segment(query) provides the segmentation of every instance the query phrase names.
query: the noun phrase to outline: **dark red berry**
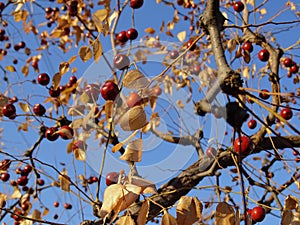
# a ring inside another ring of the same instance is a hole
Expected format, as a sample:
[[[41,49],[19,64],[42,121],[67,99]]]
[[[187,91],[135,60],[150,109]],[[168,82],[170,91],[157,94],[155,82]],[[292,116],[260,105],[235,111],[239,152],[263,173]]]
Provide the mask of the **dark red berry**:
[[[269,98],[270,96],[269,91],[266,89],[262,89],[260,93],[259,92],[259,97],[265,100]]]
[[[59,207],[59,201],[58,203],[57,201],[53,203],[54,207],[57,207],[55,208]]]
[[[39,116],[43,116],[45,114],[46,110],[44,106],[40,104],[35,104],[33,108],[33,111],[35,115]]]
[[[138,8],[142,7],[142,6],[144,2],[144,0],[130,0],[130,7],[134,9],[138,9]]]
[[[55,132],[57,132],[57,128],[55,127],[51,127],[47,129],[45,133],[45,137],[50,141],[54,141],[58,139],[59,135],[59,134]]]
[[[45,86],[49,84],[50,80],[50,78],[48,74],[46,73],[41,73],[40,75],[39,73],[38,79],[38,83],[41,85]]]
[[[14,105],[12,104],[7,104],[3,106],[2,110],[2,114],[7,117],[10,118],[14,116],[15,116],[16,112],[16,109]]]
[[[268,61],[270,55],[268,51],[265,49],[263,49],[258,52],[258,57],[261,61],[265,62]]]
[[[233,6],[233,7],[236,12],[240,12],[243,11],[244,7],[244,4],[242,2],[238,1],[239,2],[235,2]]]
[[[119,93],[120,92],[118,86],[118,85],[111,81],[106,81],[108,82],[105,82],[101,88],[101,92],[100,90],[102,97],[106,100],[115,100],[115,99]]]
[[[248,41],[244,43],[242,47],[244,51],[248,51],[250,54],[253,50],[253,46],[251,42]]]
[[[49,95],[52,97],[58,97],[60,94],[60,89],[59,88],[55,89],[54,89],[52,85],[49,90]]]
[[[28,182],[28,180],[27,176],[22,176],[17,179],[17,184],[21,186],[26,186]]]
[[[257,124],[256,120],[252,119],[248,122],[248,127],[251,129],[255,129],[257,125]]]
[[[132,28],[128,29],[126,33],[126,37],[130,40],[134,40],[138,37],[138,33],[136,29]]]
[[[69,83],[73,85],[74,84],[76,84],[77,80],[76,76],[71,76],[69,79]]]
[[[117,40],[122,43],[124,43],[128,41],[127,35],[126,31],[122,31],[120,32],[119,32],[117,36]]]
[[[292,118],[293,114],[292,110],[289,108],[285,108],[280,111],[280,115],[285,119],[288,120]]]
[[[9,180],[10,176],[10,174],[6,172],[2,173],[1,172],[0,179],[4,182],[5,182]]]
[[[290,58],[286,57],[283,61],[283,65],[286,67],[291,67],[293,64],[293,60]]]

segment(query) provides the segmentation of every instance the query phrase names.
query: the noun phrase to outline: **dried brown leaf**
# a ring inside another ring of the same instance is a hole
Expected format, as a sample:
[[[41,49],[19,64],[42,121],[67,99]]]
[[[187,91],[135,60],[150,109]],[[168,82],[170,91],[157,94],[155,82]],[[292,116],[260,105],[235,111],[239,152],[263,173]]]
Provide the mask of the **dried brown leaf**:
[[[284,205],[284,210],[293,210],[298,208],[299,204],[299,200],[298,198],[294,196],[288,195],[285,200]]]
[[[187,225],[191,225],[200,219],[202,214],[202,205],[198,199],[196,197],[182,196],[179,201],[176,210],[177,218],[177,222],[178,224]]]
[[[106,119],[108,122],[110,118],[111,119],[113,115],[113,109],[114,101],[110,100],[109,100],[105,102],[105,109]]]
[[[108,214],[113,211],[114,211],[117,216],[119,212],[120,212],[125,209],[133,203],[135,202],[141,192],[141,188],[135,185],[129,184],[124,185],[118,184],[115,184],[108,186],[104,192],[103,202],[99,215],[103,218]]]
[[[29,69],[27,65],[26,65],[22,67],[21,72],[25,75],[23,76],[27,77],[29,73]]]
[[[142,157],[142,151],[143,143],[142,139],[138,139],[131,141],[125,149],[124,155],[123,153],[120,157],[121,160],[136,162],[140,162]]]
[[[146,199],[145,199],[142,205],[137,218],[137,224],[140,225],[145,225],[147,221],[148,213],[149,213],[150,205],[149,201]]]
[[[120,125],[123,130],[127,131],[131,131],[135,130],[140,129],[145,126],[148,122],[146,116],[146,114],[142,106],[135,106],[127,111],[122,117],[120,120]]]
[[[92,43],[93,51],[93,56],[95,61],[98,62],[103,51],[101,42],[97,39]]]
[[[119,218],[119,220],[114,224],[119,225],[135,225],[135,223],[131,216],[130,215],[126,215]]]
[[[86,155],[85,151],[79,148],[75,148],[77,149],[74,149],[74,155],[75,159],[79,160],[80,161],[85,161],[86,157]]]
[[[133,89],[137,90],[143,88],[145,88],[148,84],[149,86],[149,80],[138,70],[130,70],[124,77],[123,81],[122,79],[123,86],[129,89]]]
[[[61,175],[59,175],[60,187],[63,191],[70,192],[70,179],[67,175],[67,171],[64,169],[61,173]]]
[[[218,204],[216,210],[216,225],[234,225],[235,223],[235,213],[233,208],[232,207],[232,206],[225,202],[222,202]]]
[[[59,68],[59,72],[61,76],[62,76],[69,71],[70,67],[70,63],[68,62],[62,62],[61,64],[60,62]]]
[[[153,27],[149,27],[144,30],[146,33],[153,34],[155,33],[155,29],[151,28]]]
[[[178,225],[178,224],[175,218],[170,214],[166,211],[165,211],[161,221],[161,225]]]
[[[57,73],[53,76],[52,81],[52,85],[55,91],[60,85],[61,77],[62,77],[61,73]]]
[[[88,46],[84,46],[80,47],[80,48],[78,53],[82,61],[85,62],[92,58],[93,54],[93,53],[90,47]]]
[[[235,39],[230,39],[227,44],[227,47],[229,52],[233,52],[236,48],[236,46],[237,44]]]
[[[152,181],[139,177],[135,176],[131,176],[130,178],[131,180],[131,184],[133,184],[142,188],[142,193],[145,194],[153,194],[157,193],[156,187],[154,183]]]

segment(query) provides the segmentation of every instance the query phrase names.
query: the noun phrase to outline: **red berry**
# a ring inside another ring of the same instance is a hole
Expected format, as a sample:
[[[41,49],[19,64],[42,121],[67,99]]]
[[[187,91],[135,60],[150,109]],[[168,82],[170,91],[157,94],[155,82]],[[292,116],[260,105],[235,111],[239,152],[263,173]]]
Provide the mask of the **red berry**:
[[[38,179],[37,181],[38,185],[43,186],[45,183],[46,182],[42,179]]]
[[[98,182],[98,177],[94,176],[92,176],[91,179],[93,182],[94,183]]]
[[[16,225],[16,221],[18,221],[22,220],[22,217],[19,216],[23,216],[22,212],[21,211],[17,211],[13,213],[16,213],[12,216],[15,221],[15,225]],[[17,224],[19,224],[18,222]]]
[[[71,76],[69,79],[69,83],[73,85],[74,84],[76,84],[77,80],[76,76]]]
[[[18,46],[21,48],[25,48],[26,45],[24,41],[22,41],[18,43]]]
[[[23,211],[27,211],[29,208],[29,204],[26,202],[22,204],[21,207]]]
[[[135,106],[140,105],[142,103],[142,99],[137,93],[133,92],[132,91],[126,99],[126,102],[129,108],[131,108]]]
[[[64,208],[69,210],[72,209],[72,205],[68,203],[65,203],[64,206]]]
[[[4,10],[5,7],[5,3],[1,2],[0,3],[0,12]]]
[[[119,32],[117,36],[117,40],[122,43],[124,43],[128,41],[127,35],[126,31],[122,31],[120,32]]]
[[[47,139],[50,141],[54,141],[58,139],[59,135],[58,133],[54,133],[58,130],[57,129],[56,127],[51,127],[47,129],[45,133],[46,140]]]
[[[265,210],[264,208],[260,206],[257,206],[253,208],[251,212],[251,215],[252,219],[256,222],[260,222],[264,220],[265,216],[266,215]]]
[[[45,114],[46,110],[44,106],[40,104],[35,104],[33,108],[33,111],[35,115],[39,116],[43,116]]]
[[[117,69],[121,70],[125,69],[130,65],[130,61],[128,57],[127,56],[122,54],[119,54],[115,56],[114,59],[114,65]]]
[[[283,65],[286,67],[290,67],[294,64],[293,63],[292,59],[291,59],[287,57],[283,60]]]
[[[23,173],[24,174],[28,175],[32,170],[32,166],[28,164],[26,165],[25,166],[22,171]]]
[[[2,173],[1,172],[0,179],[4,182],[5,182],[9,180],[10,176],[10,174],[6,172]]]
[[[144,0],[130,0],[130,7],[134,9],[138,9],[138,8],[142,7],[142,6],[144,2]]]
[[[293,64],[290,68],[289,72],[294,74],[298,73],[298,71],[299,69],[297,64],[295,63],[293,63]]]
[[[60,89],[59,88],[55,89],[54,89],[52,85],[49,90],[49,94],[51,97],[55,97],[54,98],[59,96],[60,94]]]
[[[233,6],[234,10],[234,11],[239,12],[243,11],[244,7],[244,4],[243,3],[239,1],[240,2],[235,2]]]
[[[197,45],[192,43],[194,42],[194,40],[190,40],[186,43],[187,49],[188,47],[190,51],[194,51],[196,49]]]
[[[184,0],[177,0],[177,4],[180,6],[184,4]]]
[[[257,125],[257,124],[256,120],[252,119],[248,122],[248,127],[251,129],[255,129]]]
[[[28,180],[27,176],[22,176],[17,179],[17,184],[21,186],[26,186],[28,182]]]
[[[54,207],[57,207],[55,208],[59,207],[59,201],[58,203],[57,201],[53,203]]]
[[[11,164],[11,160],[7,159],[3,159],[0,163],[0,170],[8,170],[8,168],[9,168]]]
[[[38,79],[38,83],[41,85],[45,86],[49,84],[50,80],[50,78],[48,74],[46,73],[41,73],[40,75],[39,73]]]
[[[136,29],[132,28],[128,29],[126,33],[126,37],[130,40],[134,40],[138,37],[138,33]]]
[[[236,153],[247,153],[249,150],[250,143],[250,139],[246,136],[242,136],[241,138],[237,138],[234,142],[234,149]]]
[[[268,61],[270,55],[268,51],[265,49],[263,49],[258,52],[258,57],[261,61],[265,62]]]
[[[111,172],[107,174],[106,177],[106,185],[109,186],[113,184],[116,184],[118,182],[119,174],[120,173],[115,172]]]
[[[260,93],[259,92],[259,97],[265,100],[269,98],[270,96],[269,91],[266,89],[262,89]]]
[[[289,108],[285,108],[280,111],[280,115],[286,120],[288,120],[292,118],[293,114],[292,110]]]
[[[106,100],[115,100],[115,99],[119,93],[119,90],[118,85],[111,81],[106,81],[108,82],[105,82],[101,88],[101,92],[100,90],[102,97]]]
[[[170,52],[169,55],[171,59],[175,59],[179,56],[179,52],[176,50],[174,50]]]
[[[212,158],[216,156],[217,154],[217,150],[215,148],[211,147],[209,147],[208,149],[207,147],[206,154],[207,156]]]
[[[250,54],[253,50],[253,46],[251,42],[248,41],[244,43],[242,47],[242,48],[244,51],[248,51]]]
[[[162,88],[161,90],[160,86],[156,85],[158,86],[156,86],[152,88],[153,94],[155,96],[160,96],[162,93]]]
[[[2,110],[2,114],[7,117],[10,118],[11,118],[15,117],[16,111],[16,109],[14,105],[12,104],[5,104],[7,105],[3,106]]]
[[[58,133],[59,133],[60,137],[65,140],[72,139],[74,134],[74,132],[72,128],[66,125],[65,125],[61,127]]]

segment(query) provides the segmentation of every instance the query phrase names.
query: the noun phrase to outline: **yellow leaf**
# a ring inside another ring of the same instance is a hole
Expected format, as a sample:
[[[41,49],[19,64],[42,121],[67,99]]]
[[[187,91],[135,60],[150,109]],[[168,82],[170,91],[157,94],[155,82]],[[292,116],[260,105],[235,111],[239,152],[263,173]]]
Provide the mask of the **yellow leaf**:
[[[19,10],[14,12],[13,13],[14,19],[16,22],[25,21],[26,21],[28,14],[29,14],[27,10]]]
[[[28,113],[30,110],[30,108],[28,104],[27,103],[19,102],[19,106],[23,112]]]
[[[61,75],[62,76],[66,73],[68,72],[70,67],[69,62],[62,62],[61,64],[60,62],[59,68],[59,72]]]
[[[163,216],[162,218],[161,225],[178,225],[178,224],[175,218],[170,214],[166,211],[165,211]]]
[[[70,192],[70,179],[67,175],[67,171],[65,169],[60,173],[63,175],[59,175],[60,185],[60,187],[63,191]]]
[[[21,72],[25,75],[23,76],[27,77],[29,73],[29,70],[28,65],[27,67],[26,65],[22,67]]]
[[[77,58],[77,56],[75,55],[71,57],[68,61],[69,64],[73,63]]]
[[[245,77],[248,79],[250,79],[250,73],[249,75],[250,68],[248,67],[244,67],[244,68],[242,73],[244,78]]]
[[[149,201],[146,199],[145,199],[142,205],[137,218],[137,224],[140,225],[145,225],[147,221],[148,213],[149,213],[150,205]]]
[[[92,15],[98,18],[96,19],[99,19],[102,23],[108,16],[108,10],[106,9],[102,9],[98,10]]]
[[[98,62],[99,59],[102,54],[102,46],[101,42],[97,39],[92,43],[93,51],[93,56],[95,61]]]
[[[91,48],[90,50],[90,47],[86,46],[83,46],[80,48],[78,53],[82,61],[85,62],[92,58],[92,54],[93,55]]]
[[[144,30],[146,33],[153,34],[155,33],[155,30],[151,27],[149,27]]]
[[[184,42],[184,41],[186,37],[186,31],[182,31],[178,33],[177,36],[177,37],[180,42]]]
[[[216,210],[216,225],[235,225],[235,216],[234,209],[229,204],[225,202],[222,202],[218,204]]]
[[[80,161],[84,161],[86,159],[86,155],[85,151],[79,148],[75,148],[77,149],[74,149],[74,155],[75,159],[79,160]]]
[[[19,186],[14,186],[14,188],[13,186],[14,190],[10,197],[10,199],[20,199],[22,195],[22,194],[19,188],[17,187]]]
[[[129,143],[125,150],[124,154],[121,155],[120,158],[122,160],[136,162],[140,162],[142,157],[142,147],[143,143],[142,139],[137,139],[130,142]]]
[[[15,72],[16,70],[14,66],[10,65],[8,66],[7,67],[6,65],[5,70],[11,72]]]
[[[62,75],[59,73],[57,73],[53,76],[52,81],[52,85],[55,91],[60,85],[60,83]]]

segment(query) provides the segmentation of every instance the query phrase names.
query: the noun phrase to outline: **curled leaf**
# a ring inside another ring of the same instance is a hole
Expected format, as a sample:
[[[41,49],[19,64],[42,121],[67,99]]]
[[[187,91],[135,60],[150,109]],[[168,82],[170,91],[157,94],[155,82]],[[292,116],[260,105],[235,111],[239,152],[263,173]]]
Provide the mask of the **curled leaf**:
[[[121,128],[125,131],[131,131],[139,129],[145,126],[148,122],[146,116],[146,114],[142,106],[135,106],[127,111],[122,117],[120,120],[120,124]]]
[[[102,46],[101,42],[97,39],[92,43],[93,51],[93,56],[95,61],[98,62],[99,59],[102,54]]]
[[[143,144],[142,139],[137,139],[132,141],[131,141],[126,148],[124,154],[120,156],[121,161],[122,160],[136,162],[140,162],[142,157],[142,146]]]
[[[140,225],[145,225],[147,221],[148,213],[149,213],[150,205],[149,201],[146,199],[143,203],[139,212],[137,219],[137,224]]]
[[[130,178],[131,180],[131,184],[133,184],[142,188],[142,193],[145,194],[153,194],[157,193],[156,187],[154,183],[152,181],[135,176],[131,176]]]
[[[86,155],[85,151],[79,148],[75,148],[77,149],[74,149],[74,156],[77,160],[82,161],[84,161],[86,159]]]
[[[78,53],[82,61],[85,62],[92,58],[93,54],[92,51],[89,46],[82,46],[79,50],[79,52]]]
[[[99,213],[100,217],[105,218],[107,214],[108,214],[113,211],[117,216],[119,212],[120,212],[125,209],[133,203],[135,202],[141,192],[141,188],[135,185],[129,184],[124,185],[118,184],[113,184],[109,186],[108,186],[104,192],[103,203]]]
[[[161,225],[178,225],[178,224],[175,218],[170,214],[166,211],[165,211],[161,221]]]
[[[177,222],[178,224],[187,225],[191,225],[200,219],[202,215],[202,211],[203,207],[200,201],[196,197],[182,196],[179,201],[176,210],[177,218]]]
[[[234,210],[232,207],[232,206],[225,202],[222,202],[218,204],[216,210],[216,224],[219,225],[235,225],[235,215]]]
[[[149,80],[138,70],[130,70],[124,77],[124,79],[122,80],[124,87],[128,88],[129,89],[134,89],[136,90],[147,87],[149,84]]]
[[[70,192],[70,179],[67,175],[67,171],[65,170],[63,170],[61,174],[60,176],[59,174],[60,186],[63,191]]]
[[[132,219],[130,215],[126,215],[119,218],[119,220],[114,224],[119,225],[135,225],[135,223],[133,219]]]
[[[30,108],[28,104],[27,103],[19,102],[19,105],[22,111],[26,113],[28,113],[30,110]]]
[[[57,73],[53,76],[52,81],[52,85],[54,90],[56,90],[60,85],[60,83],[62,75],[59,73]]]

